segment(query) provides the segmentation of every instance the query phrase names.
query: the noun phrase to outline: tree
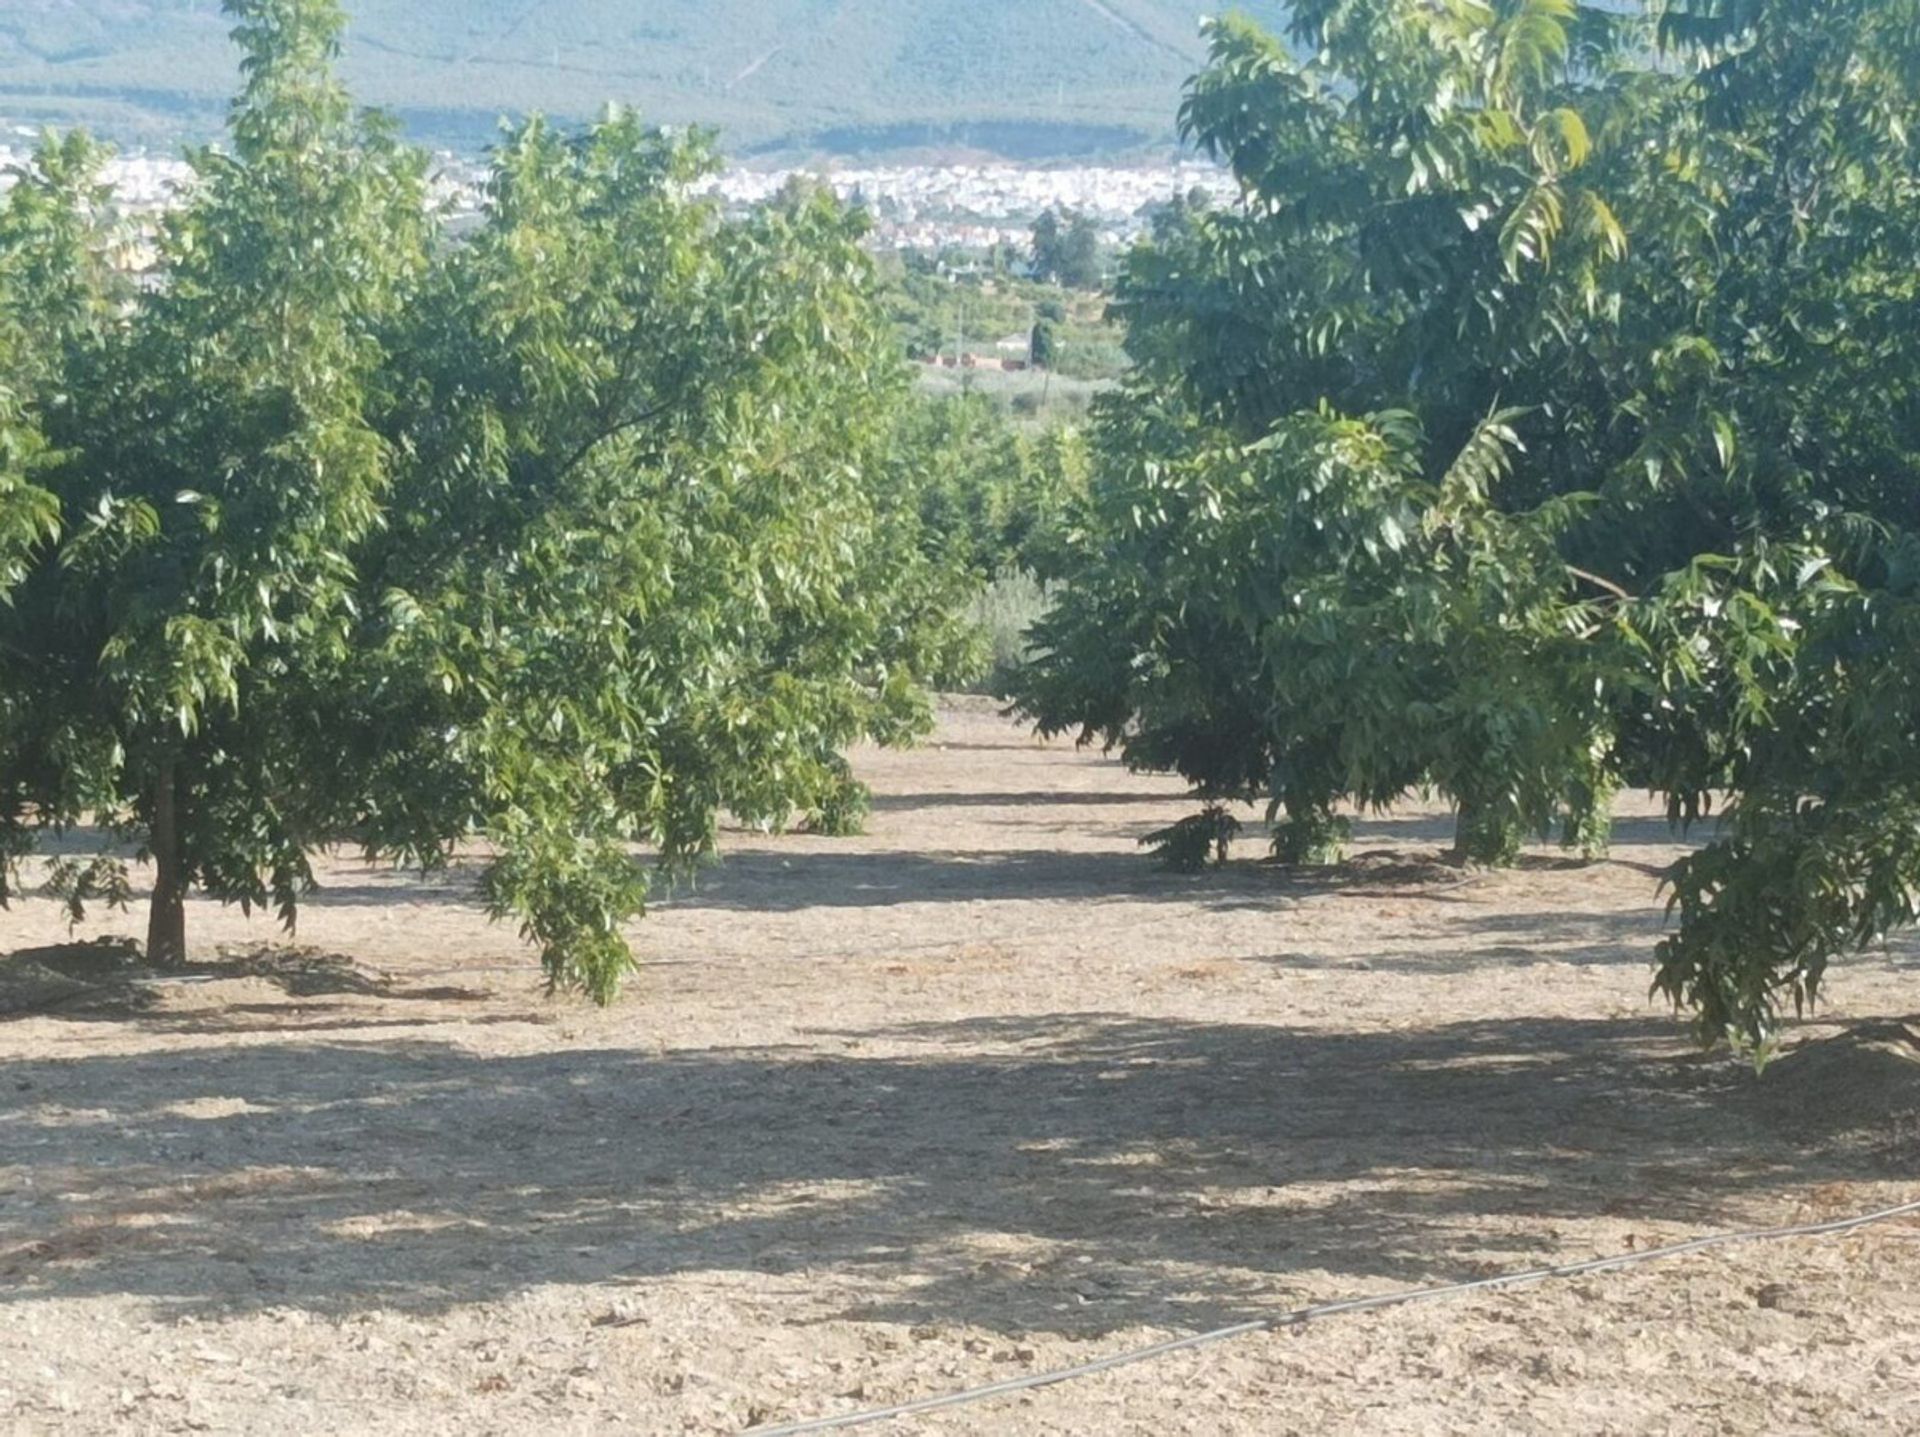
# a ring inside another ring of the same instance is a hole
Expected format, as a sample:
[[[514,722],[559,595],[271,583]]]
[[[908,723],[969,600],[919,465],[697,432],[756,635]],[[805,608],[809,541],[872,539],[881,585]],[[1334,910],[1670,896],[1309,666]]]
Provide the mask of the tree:
[[[378,813],[377,845],[431,863],[451,836],[479,827],[507,850],[487,881],[494,911],[519,919],[557,977],[605,997],[630,962],[618,923],[641,907],[649,884],[627,849],[645,840],[675,864],[707,854],[721,808],[757,823],[847,826],[863,802],[838,751],[857,737],[905,740],[927,722],[916,678],[946,663],[951,600],[921,552],[910,509],[887,486],[889,423],[905,382],[858,243],[862,225],[821,194],[792,195],[737,226],[686,191],[714,162],[704,140],[667,138],[620,112],[577,136],[535,122],[510,136],[498,155],[486,226],[438,275],[397,368],[415,379],[386,423],[405,452],[389,543],[369,561],[368,597],[385,611],[377,672],[354,690],[393,696],[365,720],[372,732],[410,735],[385,761],[434,774]]]
[[[342,18],[324,0],[263,0],[234,7],[246,85],[231,112],[232,153],[195,153],[196,199],[162,227],[167,283],[73,362],[69,406],[47,416],[50,440],[66,457],[52,479],[69,522],[60,547],[25,583],[7,650],[42,682],[27,722],[9,731],[8,771],[25,777],[8,799],[15,818],[29,802],[40,821],[66,825],[97,808],[140,835],[156,866],[147,947],[156,962],[185,957],[184,898],[192,883],[246,905],[275,898],[286,914],[310,876],[304,853],[340,816],[333,796],[312,784],[297,751],[312,693],[337,679],[352,615],[351,549],[376,527],[389,456],[361,412],[381,356],[376,332],[425,261],[423,167],[375,123],[357,120],[329,68]]]
[[[1648,295],[1647,323],[1661,339],[1628,401],[1644,412],[1648,462],[1640,486],[1668,502],[1645,504],[1642,542],[1652,554],[1699,553],[1665,583],[1668,664],[1637,727],[1637,766],[1691,814],[1715,790],[1730,802],[1718,841],[1681,864],[1672,883],[1679,928],[1661,945],[1658,984],[1670,997],[1697,1010],[1701,1032],[1769,1051],[1782,1013],[1814,1002],[1829,962],[1914,921],[1920,847],[1913,821],[1920,780],[1915,762],[1916,552],[1920,482],[1920,168],[1909,138],[1920,119],[1920,7],[1910,2],[1663,6],[1658,38],[1689,76],[1674,145],[1712,206],[1710,235],[1650,225],[1644,267],[1672,266],[1673,281]],[[1685,294],[1691,304],[1661,330],[1652,317]]]
[[[1084,500],[1085,460],[1078,431],[1056,426],[1035,439],[1018,433],[988,399],[975,393],[923,399],[903,409],[897,424],[899,480],[895,491],[913,497],[918,507],[913,526],[935,568],[953,575],[970,592],[1005,571],[1029,569],[1044,561],[1076,506]],[[965,681],[975,675],[956,673],[947,676]]]
[[[31,162],[12,173],[13,185],[0,208],[0,905],[16,890],[16,862],[34,845],[27,815],[45,795],[10,740],[39,726],[49,672],[39,668],[31,645],[9,633],[33,606],[15,594],[61,536],[61,502],[51,483],[61,458],[47,439],[47,425],[61,423],[73,406],[67,374],[96,360],[112,317],[127,298],[127,289],[108,260],[113,240],[110,206],[98,176],[107,154],[82,136],[45,137]],[[75,864],[65,876],[74,897],[89,885],[117,892],[105,868]],[[55,732],[46,741],[66,744],[69,736]]]
[[[1056,300],[1045,300],[1038,305],[1030,339],[1030,361],[1035,368],[1050,369],[1056,364],[1061,348],[1060,331],[1067,318],[1066,307]]]
[[[1611,735],[1581,653],[1601,619],[1581,604],[1553,544],[1574,515],[1565,503],[1510,513],[1524,405],[1541,387],[1541,337],[1583,322],[1588,294],[1615,255],[1615,223],[1600,197],[1579,183],[1578,115],[1564,104],[1587,85],[1546,5],[1531,28],[1478,11],[1386,6],[1346,11],[1319,59],[1299,66],[1280,43],[1238,19],[1213,27],[1214,64],[1192,84],[1182,125],[1234,168],[1250,198],[1242,208],[1189,210],[1131,256],[1115,297],[1136,367],[1125,396],[1104,406],[1098,442],[1104,478],[1068,597],[1038,632],[1044,653],[1025,700],[1046,729],[1073,728],[1121,747],[1136,766],[1181,771],[1210,804],[1265,798],[1281,816],[1275,851],[1293,862],[1338,854],[1341,800],[1380,804],[1414,786],[1433,785],[1459,804],[1461,856],[1504,862],[1526,834],[1563,817],[1575,842],[1594,847]],[[1546,209],[1585,217],[1548,268],[1529,227]],[[1373,137],[1435,128],[1414,151]],[[1302,39],[1320,21],[1303,6]]]
[[[1212,206],[1213,196],[1204,186],[1194,185],[1184,193],[1176,192],[1168,202],[1152,207],[1149,214],[1151,238],[1154,244],[1164,247],[1176,242]]]
[[[1137,368],[1128,392],[1102,411],[1094,520],[1062,571],[1073,587],[1047,624],[1023,700],[1042,723],[1120,744],[1136,766],[1182,771],[1212,803],[1262,796],[1275,805],[1283,857],[1324,856],[1338,837],[1337,808],[1431,786],[1457,802],[1462,855],[1498,861],[1558,814],[1585,847],[1602,840],[1605,799],[1623,781],[1656,788],[1683,822],[1728,795],[1727,827],[1675,876],[1679,930],[1660,947],[1659,986],[1698,1015],[1701,1034],[1765,1049],[1784,1007],[1811,1001],[1829,958],[1914,917],[1911,600],[1920,332],[1914,324],[1920,187],[1910,144],[1920,72],[1920,6],[1859,1],[1669,0],[1633,7],[1540,0],[1445,6],[1317,0],[1293,7],[1294,50],[1238,20],[1212,28],[1213,62],[1191,85],[1182,126],[1235,170],[1244,203],[1183,217],[1130,256],[1116,299]],[[1190,858],[1225,830],[1213,812],[1167,842]]]
[[[928,721],[918,680],[956,643],[949,581],[921,552],[913,498],[889,486],[891,420],[906,386],[859,241],[862,224],[820,193],[792,193],[736,224],[689,189],[714,163],[704,138],[661,136],[620,111],[580,134],[530,121],[501,143],[481,231],[456,247],[436,233],[423,200],[424,163],[380,117],[356,115],[333,73],[343,16],[328,0],[231,0],[245,76],[226,153],[198,151],[191,202],[163,226],[161,282],[147,295],[98,305],[27,414],[46,433],[41,482],[67,518],[56,544],[41,523],[11,608],[0,612],[0,825],[14,857],[37,830],[98,818],[155,858],[149,958],[184,958],[186,891],[276,908],[290,926],[314,880],[309,854],[332,842],[431,867],[476,833],[492,844],[488,902],[540,948],[550,979],[608,1000],[633,961],[621,931],[649,890],[634,843],[680,866],[711,850],[720,808],[757,822],[852,826],[863,798],[838,750],[857,737],[905,740]],[[43,159],[48,191],[10,200],[13,228],[46,237],[85,220],[88,190]],[[92,866],[65,876],[73,901],[120,888]],[[9,266],[59,249],[47,241],[6,248]]]
[[[1032,228],[1032,262],[1036,278],[1073,288],[1092,289],[1100,287],[1104,278],[1101,256],[1101,238],[1099,228],[1091,216],[1075,211],[1060,211],[1050,208],[1039,216]]]

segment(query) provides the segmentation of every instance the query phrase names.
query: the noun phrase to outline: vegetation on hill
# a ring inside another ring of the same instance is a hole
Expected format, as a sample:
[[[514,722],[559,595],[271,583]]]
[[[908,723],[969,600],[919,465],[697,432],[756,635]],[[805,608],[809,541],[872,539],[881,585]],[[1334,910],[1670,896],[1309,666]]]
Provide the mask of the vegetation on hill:
[[[1028,361],[1034,326],[1047,321],[1053,339],[1047,368],[1071,378],[1104,381],[1116,380],[1128,365],[1122,328],[1107,316],[1108,297],[1095,292],[1075,291],[1013,274],[1002,255],[997,264],[955,257],[948,263],[913,252],[881,259],[887,304],[911,359],[925,361],[971,354],[995,356],[1001,343],[1010,345],[1005,357]]]
[[[1040,723],[1119,746],[1136,768],[1181,772],[1210,807],[1161,839],[1172,861],[1203,862],[1232,837],[1231,800],[1269,801],[1283,860],[1322,860],[1339,851],[1343,804],[1377,805],[1422,788],[1455,801],[1462,858],[1510,863],[1524,837],[1556,827],[1588,851],[1606,842],[1606,798],[1623,782],[1664,792],[1676,821],[1698,820],[1725,794],[1725,826],[1672,877],[1679,927],[1659,948],[1659,988],[1697,1013],[1702,1034],[1767,1050],[1782,1014],[1814,999],[1828,961],[1920,916],[1920,589],[1920,163],[1920,5],[1910,0],[1652,0],[1646,4],[1301,0],[1289,47],[1244,19],[1219,23],[1182,115],[1189,136],[1232,166],[1252,198],[1246,207],[1174,216],[1130,261],[1116,298],[1136,370],[1099,414],[1093,503],[1055,577],[1066,585],[1021,688]]]
[[[1168,0],[865,0],[825,7],[808,0],[568,0],[568,4],[528,5],[522,0],[362,0],[345,43],[346,74],[364,100],[399,111],[422,138],[465,145],[490,140],[498,114],[535,111],[586,119],[606,99],[637,107],[653,122],[718,126],[734,149],[777,144],[831,150],[967,146],[1028,157],[1115,150],[1171,140],[1170,116],[1180,82],[1202,56],[1193,6]],[[17,0],[0,15],[0,115],[26,121],[89,122],[118,137],[211,136],[218,128],[231,68],[217,0]],[[1255,0],[1253,12],[1278,20],[1278,0]]]

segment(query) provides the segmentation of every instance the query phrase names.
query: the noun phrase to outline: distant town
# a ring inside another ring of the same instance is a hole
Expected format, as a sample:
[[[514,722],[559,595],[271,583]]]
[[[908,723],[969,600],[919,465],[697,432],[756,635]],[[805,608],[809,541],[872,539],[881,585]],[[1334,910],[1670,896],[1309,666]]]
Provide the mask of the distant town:
[[[872,246],[881,251],[987,251],[999,246],[1026,246],[1034,219],[1049,209],[1079,212],[1094,221],[1106,243],[1126,246],[1146,228],[1153,209],[1198,188],[1217,200],[1237,193],[1232,177],[1214,165],[1188,159],[1157,166],[1028,167],[1008,163],[789,170],[729,169],[707,182],[707,189],[730,207],[745,208],[774,196],[797,173],[822,180],[846,201],[866,207],[873,219]],[[114,158],[103,177],[120,205],[134,215],[168,209],[191,173],[179,157],[132,151]],[[483,167],[474,159],[444,152],[436,157],[432,198],[455,218],[479,212]],[[11,186],[11,170],[29,161],[36,133],[22,127],[0,139],[0,192]]]
[[[1094,219],[1107,243],[1127,245],[1146,229],[1151,213],[1174,197],[1200,188],[1216,201],[1237,194],[1236,182],[1225,171],[1203,162],[1187,161],[1156,167],[1028,167],[1009,164],[835,169],[820,175],[843,199],[863,205],[873,214],[875,246],[899,250],[987,250],[1001,245],[1026,246],[1034,219],[1049,209],[1073,211]],[[791,177],[789,172],[731,170],[714,180],[713,189],[730,203],[749,205],[773,195]]]

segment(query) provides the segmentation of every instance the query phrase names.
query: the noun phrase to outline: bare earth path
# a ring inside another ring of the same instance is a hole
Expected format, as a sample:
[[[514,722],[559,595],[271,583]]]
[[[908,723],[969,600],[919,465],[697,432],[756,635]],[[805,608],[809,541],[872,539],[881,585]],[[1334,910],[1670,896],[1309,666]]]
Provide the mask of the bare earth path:
[[[1920,1100],[1901,1060],[1829,1044],[1756,1085],[1726,1060],[1697,1058],[1647,992],[1658,870],[1679,853],[1662,822],[1630,812],[1612,862],[1583,867],[1541,850],[1519,872],[1467,879],[1432,862],[1447,826],[1430,813],[1364,823],[1359,862],[1311,881],[1249,863],[1194,879],[1163,876],[1135,854],[1136,836],[1188,810],[1173,786],[1026,736],[986,712],[951,713],[935,748],[861,758],[880,799],[868,839],[732,837],[729,861],[642,926],[650,967],[609,1013],[540,997],[525,952],[471,908],[468,874],[434,886],[338,861],[299,941],[352,961],[260,957],[213,983],[10,1002],[0,982],[0,1432],[708,1433],[933,1394],[1326,1298],[1607,1253],[1733,1225],[1836,1215],[1920,1196]],[[891,1430],[951,1433],[1920,1432],[1920,1224],[1827,1243],[1740,1250],[1568,1285],[1365,1316],[1208,1350]],[[1920,1007],[1913,953],[1897,949],[1839,973],[1824,1018],[1894,1017]],[[0,916],[0,954],[66,941],[62,916],[41,899]],[[191,915],[201,945],[270,943],[270,924],[203,907]]]

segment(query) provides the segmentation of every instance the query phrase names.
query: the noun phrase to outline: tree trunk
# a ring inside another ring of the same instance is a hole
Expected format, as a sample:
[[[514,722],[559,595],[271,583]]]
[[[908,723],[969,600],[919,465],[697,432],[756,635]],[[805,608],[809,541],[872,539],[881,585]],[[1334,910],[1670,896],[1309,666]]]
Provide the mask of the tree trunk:
[[[1466,801],[1456,800],[1454,840],[1448,855],[1455,864],[1465,864],[1472,859],[1472,837],[1475,821],[1473,810]]]
[[[1472,864],[1496,868],[1510,868],[1517,862],[1526,834],[1511,806],[1499,806],[1456,797],[1456,832],[1451,858],[1457,864]]]
[[[148,963],[159,966],[178,966],[186,962],[185,903],[187,884],[180,848],[175,771],[171,762],[163,765],[155,785],[149,845],[157,872],[150,907],[146,952]]]

